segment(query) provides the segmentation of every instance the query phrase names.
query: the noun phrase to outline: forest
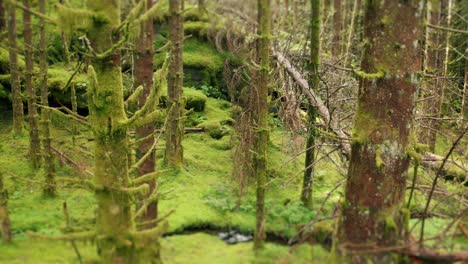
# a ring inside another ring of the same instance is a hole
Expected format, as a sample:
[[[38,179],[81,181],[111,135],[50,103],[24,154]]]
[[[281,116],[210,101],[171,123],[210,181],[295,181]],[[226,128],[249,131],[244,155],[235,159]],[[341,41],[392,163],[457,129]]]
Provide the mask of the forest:
[[[451,0],[0,0],[0,263],[208,264],[403,263],[468,263],[468,97],[468,1]]]

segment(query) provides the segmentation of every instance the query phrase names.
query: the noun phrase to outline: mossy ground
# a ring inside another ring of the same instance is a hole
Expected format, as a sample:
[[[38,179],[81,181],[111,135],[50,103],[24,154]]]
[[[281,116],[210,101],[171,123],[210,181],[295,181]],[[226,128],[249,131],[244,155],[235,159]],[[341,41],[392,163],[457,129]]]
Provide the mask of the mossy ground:
[[[185,165],[182,171],[165,173],[160,179],[160,189],[163,194],[160,203],[161,216],[170,210],[176,210],[169,218],[169,233],[182,233],[164,238],[162,242],[164,263],[326,263],[328,252],[319,246],[302,245],[293,249],[284,245],[268,243],[265,250],[261,255],[254,257],[251,243],[228,245],[213,235],[202,233],[183,234],[186,229],[203,229],[207,227],[227,230],[233,229],[252,234],[255,226],[255,196],[253,188],[247,191],[240,208],[236,208],[235,184],[231,176],[233,151],[230,132],[219,139],[214,139],[207,133],[187,133],[184,140]],[[92,193],[72,185],[62,184],[57,197],[53,199],[42,198],[40,174],[30,168],[27,157],[28,143],[27,136],[12,138],[10,120],[3,120],[0,127],[0,168],[4,173],[10,197],[9,206],[15,239],[14,245],[0,245],[0,263],[77,263],[75,253],[68,242],[31,239],[26,235],[27,230],[49,235],[59,235],[64,224],[62,202],[67,202],[73,227],[90,228],[94,225],[95,200]],[[287,238],[293,236],[298,228],[320,214],[316,211],[330,190],[343,178],[329,162],[318,163],[314,188],[314,210],[309,211],[299,202],[300,182],[302,177],[303,155],[288,162],[292,154],[299,151],[301,138],[293,139],[279,127],[271,127],[270,145],[268,150],[269,178],[266,206],[268,212],[266,228],[268,233]],[[85,167],[81,170],[92,170],[91,153],[92,135],[83,128],[77,138],[75,147],[71,142],[70,122],[59,117],[53,117],[54,146],[66,155]],[[205,111],[193,113],[201,122],[220,122],[230,130],[231,108],[228,102],[207,97]],[[73,166],[62,164],[57,161],[59,176],[76,177],[88,177]],[[426,227],[428,237],[435,234],[451,221],[432,217]],[[77,244],[84,259],[96,258],[95,246],[90,242]],[[342,195],[339,189],[330,199],[324,210],[330,212]],[[421,194],[416,193],[412,209],[423,207]],[[453,238],[454,242],[462,249],[468,242],[462,238]],[[325,232],[331,233],[331,225],[326,225]],[[417,224],[417,220],[411,220],[410,226]],[[163,151],[157,151],[160,160]],[[413,234],[419,234],[416,226]]]

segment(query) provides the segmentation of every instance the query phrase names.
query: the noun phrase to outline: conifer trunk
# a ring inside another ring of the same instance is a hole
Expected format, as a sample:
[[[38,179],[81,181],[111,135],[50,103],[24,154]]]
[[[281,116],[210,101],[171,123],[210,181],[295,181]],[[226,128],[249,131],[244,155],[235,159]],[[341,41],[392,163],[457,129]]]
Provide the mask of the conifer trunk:
[[[45,182],[43,190],[45,196],[55,196],[56,192],[55,181],[55,172],[52,149],[51,146],[50,121],[50,110],[46,109],[42,109],[41,114],[42,143],[43,164],[45,173]],[[48,106],[48,96],[47,73],[47,41],[45,23],[44,19],[40,19],[40,43],[39,47],[40,59],[40,72],[39,76],[40,80],[41,98],[41,105]],[[46,0],[39,0],[39,12],[45,14],[46,12]]]
[[[406,173],[409,162],[407,151],[411,146],[410,136],[415,102],[417,73],[421,68],[419,40],[421,29],[421,10],[418,11],[419,1],[398,1],[368,0],[365,7],[364,34],[366,45],[361,68],[359,93],[348,176],[337,239],[338,247],[345,256],[354,255],[352,260],[358,263],[366,263],[370,261],[374,263],[389,263],[396,262],[390,252],[372,250],[381,247],[401,246],[406,240],[406,226],[409,220],[408,212],[402,208],[406,184]]]
[[[301,199],[305,206],[311,208],[312,204],[312,198],[313,182],[314,170],[316,137],[315,120],[317,117],[317,111],[312,105],[308,105],[308,131],[306,147],[305,167],[301,197]],[[319,81],[318,71],[319,67],[320,43],[321,17],[320,19],[321,0],[311,0],[311,27],[310,50],[310,59],[309,66],[310,74],[309,85],[311,89],[318,90],[319,86]]]
[[[256,196],[256,227],[254,239],[254,249],[262,249],[265,236],[265,194],[267,175],[267,149],[269,129],[268,124],[268,90],[270,62],[270,43],[271,11],[271,0],[258,0],[258,24],[257,57],[258,63],[260,68],[258,72],[258,82],[256,85],[257,112],[254,116],[254,120],[256,127],[256,137],[254,149],[254,170],[256,174],[257,185]]]
[[[8,32],[9,54],[10,75],[10,79],[12,95],[13,121],[13,132],[18,135],[22,134],[23,130],[24,114],[23,109],[23,105],[21,93],[21,88],[19,72],[18,65],[18,51],[17,40],[16,17],[16,9],[13,5],[9,4],[7,5],[8,11]]]
[[[421,128],[420,139],[421,143],[428,144],[430,152],[434,152],[437,135],[437,131],[439,127],[439,123],[436,119],[439,115],[438,110],[439,112],[440,96],[439,97],[440,84],[438,78],[434,77],[438,72],[439,67],[437,55],[438,55],[438,33],[426,26],[425,29],[425,41],[424,56],[423,71],[424,75],[421,87],[422,91],[421,94],[423,99],[422,106],[422,112],[423,116],[421,122],[422,126]],[[426,1],[426,8],[425,21],[430,24],[437,25],[439,24],[439,10],[440,6],[437,0]]]
[[[333,12],[334,10],[333,17],[333,32],[332,49],[332,53],[334,57],[335,60],[339,58],[340,54],[340,50],[341,26],[341,1],[339,0],[333,0]]]
[[[3,180],[3,175],[1,171],[0,172],[0,238],[1,236],[3,242],[6,243],[10,243],[12,239],[11,225],[8,212],[7,202],[8,196],[6,188],[4,187]]]
[[[30,144],[29,155],[34,168],[38,168],[40,165],[40,144],[38,124],[38,116],[36,104],[36,91],[33,82],[33,73],[34,69],[33,52],[32,27],[31,22],[31,15],[29,12],[23,11],[24,37],[25,63],[26,63],[25,80],[25,85],[27,93],[28,116],[29,122],[30,128],[29,126]],[[23,6],[28,9],[31,9],[31,0],[23,0]]]
[[[177,168],[182,168],[183,164],[183,151],[182,142],[184,127],[183,119],[184,103],[182,85],[183,87],[183,41],[184,37],[183,20],[182,12],[183,12],[183,0],[169,0],[169,9],[170,13],[169,24],[169,39],[171,43],[171,61],[169,70],[168,85],[168,97],[167,101],[168,117],[166,133],[166,141],[165,160],[168,165]]]
[[[151,20],[141,24],[141,33],[137,40],[135,54],[135,87],[142,86],[143,90],[139,97],[139,107],[141,108],[144,104],[153,87],[153,38],[153,21]],[[147,138],[140,143],[137,150],[137,161],[150,150],[154,142],[154,137],[148,135],[154,134],[154,124],[149,124],[136,129],[138,138]],[[141,165],[138,172],[139,176],[155,171],[155,152],[154,149]],[[152,202],[147,208],[145,216],[145,220],[153,220],[157,218],[157,202]],[[142,1],[146,1],[146,10],[150,9],[152,5],[152,0],[139,0]],[[150,182],[150,192],[151,194],[156,186],[156,180]]]
[[[5,4],[3,0],[0,0],[0,32],[4,33],[6,24],[5,13]]]

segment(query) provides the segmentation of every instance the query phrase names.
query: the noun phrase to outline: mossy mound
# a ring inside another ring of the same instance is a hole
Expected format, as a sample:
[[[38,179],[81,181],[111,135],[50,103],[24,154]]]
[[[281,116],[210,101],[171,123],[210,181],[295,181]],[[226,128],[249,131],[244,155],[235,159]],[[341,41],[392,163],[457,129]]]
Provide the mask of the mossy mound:
[[[207,100],[207,96],[201,92],[197,90],[194,89],[184,88],[185,104],[185,108],[188,109],[193,109],[193,111],[198,112],[203,112],[205,109],[206,102]]]
[[[197,127],[202,128],[203,128],[205,132],[209,134],[211,138],[217,139],[221,139],[221,138],[229,133],[229,128],[226,127],[228,126],[224,126],[218,121],[207,121],[198,125]]]

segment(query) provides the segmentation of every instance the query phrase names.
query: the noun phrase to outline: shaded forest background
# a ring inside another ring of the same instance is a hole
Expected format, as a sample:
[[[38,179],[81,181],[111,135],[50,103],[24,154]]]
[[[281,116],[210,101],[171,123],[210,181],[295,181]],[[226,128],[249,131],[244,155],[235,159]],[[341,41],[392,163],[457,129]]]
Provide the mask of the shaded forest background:
[[[2,0],[0,4],[0,263],[376,263],[468,262],[466,85],[468,77],[468,3],[456,0],[418,1],[326,0],[190,1],[40,0]]]

